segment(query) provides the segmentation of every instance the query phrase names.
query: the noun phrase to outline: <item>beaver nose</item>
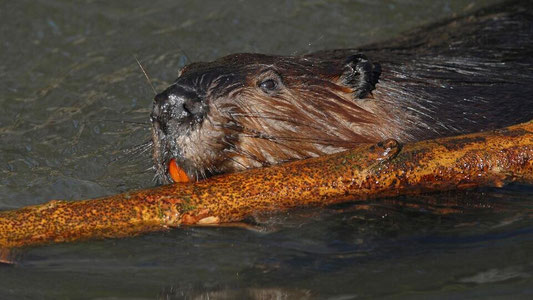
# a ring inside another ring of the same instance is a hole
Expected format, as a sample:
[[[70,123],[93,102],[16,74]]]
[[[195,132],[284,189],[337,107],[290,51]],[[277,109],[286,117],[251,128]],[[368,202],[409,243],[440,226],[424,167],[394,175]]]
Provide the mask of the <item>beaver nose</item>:
[[[176,122],[179,124],[184,124],[189,123],[189,125],[201,122],[206,112],[206,107],[201,98],[196,93],[178,85],[173,85],[161,93],[155,96],[153,108],[151,116],[152,122],[157,121],[162,129],[165,130],[169,122]]]

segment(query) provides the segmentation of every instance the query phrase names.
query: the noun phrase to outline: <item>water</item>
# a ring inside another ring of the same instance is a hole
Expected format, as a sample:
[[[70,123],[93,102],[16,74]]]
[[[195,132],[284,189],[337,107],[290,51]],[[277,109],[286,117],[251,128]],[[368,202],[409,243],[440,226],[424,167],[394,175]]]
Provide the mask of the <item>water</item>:
[[[349,47],[393,36],[401,31],[447,16],[471,10],[494,1],[365,1],[232,1],[161,1],[0,1],[0,58],[0,106],[0,209],[10,209],[56,199],[79,199],[95,197],[153,185],[149,153],[129,156],[122,151],[149,140],[148,118],[153,92],[135,62],[135,56],[144,65],[158,92],[175,78],[179,68],[190,61],[210,60],[234,52],[256,52],[282,54],[299,54],[316,50]],[[261,226],[267,233],[234,228],[186,228],[132,238],[44,246],[17,251],[18,265],[0,267],[0,299],[78,299],[271,298],[321,298],[338,299],[371,298],[524,298],[533,298],[533,224],[531,217],[533,187],[514,185],[506,188],[444,193],[400,199],[420,206],[406,207],[388,200],[373,202],[369,211],[349,205],[320,210],[310,209],[272,216]]]

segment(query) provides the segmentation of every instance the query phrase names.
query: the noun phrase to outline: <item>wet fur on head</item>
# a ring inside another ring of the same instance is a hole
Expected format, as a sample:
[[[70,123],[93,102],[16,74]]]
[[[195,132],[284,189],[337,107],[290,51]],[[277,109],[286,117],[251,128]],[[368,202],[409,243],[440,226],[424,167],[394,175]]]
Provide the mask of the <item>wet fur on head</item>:
[[[168,162],[173,157],[191,178],[199,179],[215,174],[236,171],[341,151],[363,142],[376,142],[390,137],[403,142],[497,128],[532,119],[533,66],[533,3],[529,1],[514,1],[422,28],[393,40],[356,49],[329,50],[302,56],[272,56],[257,54],[235,54],[207,63],[195,63],[186,67],[173,85],[156,97],[152,114],[154,154],[154,161],[160,183],[169,183]]]
[[[235,54],[208,64],[193,64],[182,71],[175,84],[165,91],[160,98],[171,98],[186,89],[194,93],[206,107],[207,112],[200,122],[189,122],[185,124],[180,121],[153,116],[156,145],[159,149],[153,158],[162,166],[171,157],[176,158],[181,168],[194,178],[202,178],[208,175],[269,165],[291,160],[311,157],[344,150],[357,143],[375,141],[377,136],[384,137],[392,134],[389,126],[384,127],[376,113],[382,113],[380,107],[361,99],[370,95],[379,79],[379,65],[371,63],[364,55],[354,55],[344,59],[327,61],[310,57],[289,57],[254,54]],[[165,127],[166,132],[162,132],[161,126]],[[167,171],[162,167],[162,175]]]

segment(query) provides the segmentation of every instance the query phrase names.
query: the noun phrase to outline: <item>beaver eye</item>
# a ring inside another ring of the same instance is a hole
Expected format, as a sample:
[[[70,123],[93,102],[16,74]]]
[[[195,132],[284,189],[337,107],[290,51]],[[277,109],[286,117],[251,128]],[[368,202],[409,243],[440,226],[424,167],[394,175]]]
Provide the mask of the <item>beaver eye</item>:
[[[273,79],[269,79],[262,81],[259,85],[259,86],[264,92],[269,94],[277,90],[278,86],[278,83]]]

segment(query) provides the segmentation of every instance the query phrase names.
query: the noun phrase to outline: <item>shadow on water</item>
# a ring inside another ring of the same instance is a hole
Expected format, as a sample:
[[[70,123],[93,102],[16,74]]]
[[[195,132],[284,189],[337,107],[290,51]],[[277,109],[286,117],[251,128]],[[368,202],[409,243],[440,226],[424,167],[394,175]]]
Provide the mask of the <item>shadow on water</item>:
[[[391,1],[278,1],[266,7],[262,1],[250,3],[211,1],[207,3],[162,1],[115,1],[110,3],[89,1],[13,1],[1,4],[0,15],[3,21],[0,73],[2,78],[0,128],[0,208],[5,209],[40,203],[50,199],[79,199],[100,196],[152,185],[150,154],[146,152],[130,156],[123,151],[149,140],[149,127],[142,124],[148,120],[153,94],[135,60],[137,56],[159,90],[173,80],[178,70],[190,60],[208,60],[234,52],[255,52],[289,54],[355,46],[366,42],[390,37],[408,28],[485,5],[487,1],[445,0],[421,2],[403,0]],[[513,185],[502,189],[484,189],[391,199],[256,217],[258,231],[235,228],[186,228],[121,240],[106,240],[56,245],[18,250],[16,266],[0,266],[0,298],[100,299],[315,298],[345,299],[383,297],[396,298],[528,298],[532,296],[533,254],[532,186]]]

